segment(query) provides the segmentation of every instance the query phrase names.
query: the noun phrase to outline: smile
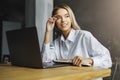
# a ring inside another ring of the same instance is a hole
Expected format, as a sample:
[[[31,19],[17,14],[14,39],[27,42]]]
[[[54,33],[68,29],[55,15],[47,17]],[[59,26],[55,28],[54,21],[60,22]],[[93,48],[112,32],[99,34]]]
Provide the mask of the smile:
[[[67,26],[67,23],[64,23],[60,26],[65,27]]]

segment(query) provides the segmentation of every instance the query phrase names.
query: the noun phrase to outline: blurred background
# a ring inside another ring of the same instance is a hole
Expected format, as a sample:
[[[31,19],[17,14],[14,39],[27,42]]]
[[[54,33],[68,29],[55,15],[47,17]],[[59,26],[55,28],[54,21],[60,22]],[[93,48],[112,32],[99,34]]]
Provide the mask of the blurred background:
[[[110,52],[113,62],[118,61],[120,61],[120,21],[120,4],[119,6],[120,0],[1,0],[0,3],[0,61],[2,62],[3,55],[9,55],[8,45],[7,44],[5,32],[9,30],[20,29],[28,27],[36,26],[38,30],[38,33],[40,42],[40,46],[41,46],[43,41],[45,30],[45,25],[47,20],[51,15],[53,8],[54,7],[59,4],[64,3],[70,6],[72,9],[75,15],[76,19],[78,23],[81,27],[82,29],[90,31],[102,44],[110,50]],[[52,35],[54,35],[54,38],[57,37],[55,30]]]

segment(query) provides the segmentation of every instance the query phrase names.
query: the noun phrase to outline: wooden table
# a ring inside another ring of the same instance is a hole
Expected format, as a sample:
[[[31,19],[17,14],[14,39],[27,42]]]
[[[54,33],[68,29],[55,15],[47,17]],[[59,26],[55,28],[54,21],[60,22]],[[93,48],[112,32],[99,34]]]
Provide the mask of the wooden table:
[[[59,67],[55,68],[43,69],[37,69],[29,68],[21,67],[17,67],[9,65],[6,65],[0,64],[0,80],[91,80],[95,78],[104,77],[110,76],[111,70],[112,69],[107,69],[96,67],[81,67],[73,66]]]

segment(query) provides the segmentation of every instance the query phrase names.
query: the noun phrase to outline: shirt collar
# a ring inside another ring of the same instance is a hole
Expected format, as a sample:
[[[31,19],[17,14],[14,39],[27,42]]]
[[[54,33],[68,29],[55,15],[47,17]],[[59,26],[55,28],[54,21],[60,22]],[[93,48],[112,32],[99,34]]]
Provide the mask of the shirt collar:
[[[74,42],[75,36],[75,30],[73,29],[72,28],[66,40],[65,39],[63,35],[61,35],[61,40],[64,41],[68,40],[72,42]]]

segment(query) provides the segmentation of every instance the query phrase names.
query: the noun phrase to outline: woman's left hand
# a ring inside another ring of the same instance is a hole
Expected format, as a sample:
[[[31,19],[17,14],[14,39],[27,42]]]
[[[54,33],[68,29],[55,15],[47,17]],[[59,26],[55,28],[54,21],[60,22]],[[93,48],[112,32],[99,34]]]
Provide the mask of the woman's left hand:
[[[73,65],[80,66],[84,63],[88,63],[92,65],[93,65],[93,60],[90,58],[84,58],[79,56],[75,56],[72,60]]]

